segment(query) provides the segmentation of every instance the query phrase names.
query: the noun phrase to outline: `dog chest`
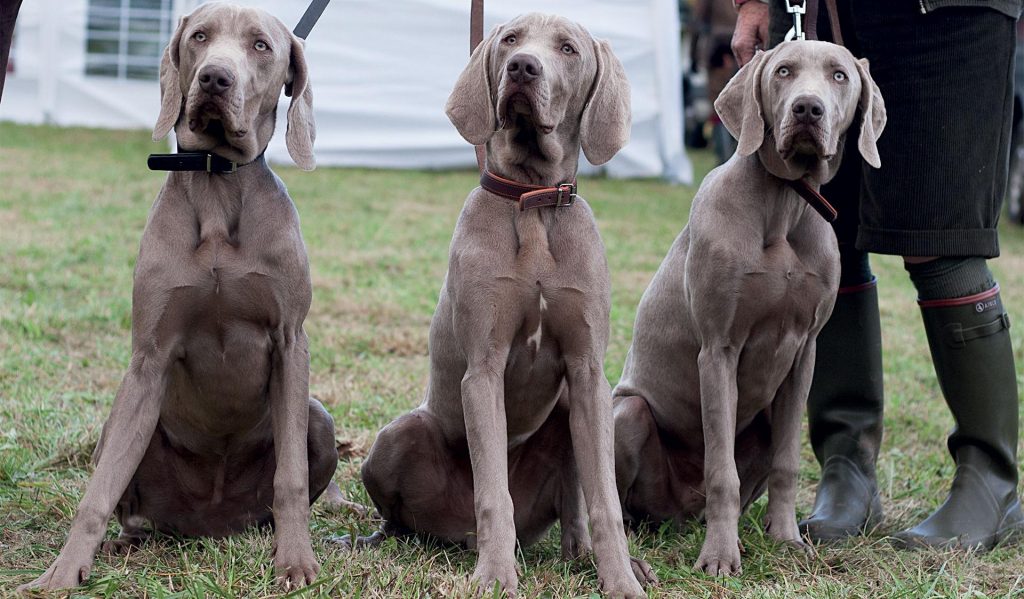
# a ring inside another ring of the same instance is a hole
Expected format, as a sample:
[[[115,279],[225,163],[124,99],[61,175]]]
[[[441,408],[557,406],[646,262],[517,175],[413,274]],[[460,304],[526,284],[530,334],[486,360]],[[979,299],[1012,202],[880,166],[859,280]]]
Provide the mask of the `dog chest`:
[[[244,247],[222,236],[214,236],[200,242],[192,257],[194,285],[201,296],[198,307],[209,317],[215,317],[216,322],[242,320],[274,327],[281,321],[282,303],[288,301],[291,287],[299,287],[298,282],[283,273],[275,274],[273,265]]]
[[[753,260],[748,260],[738,284],[737,322],[753,325],[765,319],[776,324],[779,329],[808,330],[812,324],[819,305],[826,300],[831,292],[827,270],[822,263],[821,257],[800,251],[784,239],[766,242],[761,254]]]

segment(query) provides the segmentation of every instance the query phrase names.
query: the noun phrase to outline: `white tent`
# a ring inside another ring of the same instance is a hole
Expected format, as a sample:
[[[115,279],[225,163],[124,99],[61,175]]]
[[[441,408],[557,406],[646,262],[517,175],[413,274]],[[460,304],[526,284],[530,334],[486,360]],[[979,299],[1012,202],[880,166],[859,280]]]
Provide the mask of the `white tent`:
[[[469,0],[334,0],[308,38],[307,53],[313,83],[318,131],[316,150],[318,164],[394,168],[435,168],[468,167],[475,164],[472,150],[449,123],[442,110],[449,91],[468,58]],[[9,74],[0,112],[0,119],[24,122],[123,128],[150,128],[156,118],[159,95],[154,75],[160,52],[180,16],[194,8],[201,0],[34,0],[22,6],[12,52],[13,72]],[[632,86],[633,127],[631,143],[604,168],[614,177],[660,177],[683,182],[692,180],[691,168],[682,146],[682,106],[679,59],[679,26],[676,0],[491,0],[486,3],[485,30],[531,10],[559,13],[584,24],[594,35],[608,40],[624,65]],[[243,0],[244,4],[263,7],[290,25],[297,23],[307,4],[306,0]],[[277,135],[267,154],[272,161],[288,162],[283,135]]]

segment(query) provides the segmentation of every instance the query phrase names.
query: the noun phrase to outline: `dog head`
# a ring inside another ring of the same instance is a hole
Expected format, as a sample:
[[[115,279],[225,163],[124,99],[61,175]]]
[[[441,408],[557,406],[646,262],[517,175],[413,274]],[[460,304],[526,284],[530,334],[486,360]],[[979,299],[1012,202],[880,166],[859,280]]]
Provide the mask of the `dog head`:
[[[870,76],[867,59],[856,60],[845,48],[830,43],[814,41],[792,41],[765,52],[760,52],[732,78],[714,105],[727,128],[738,140],[737,152],[744,156],[757,152],[767,168],[780,177],[791,179],[806,176],[819,183],[826,183],[834,175],[840,161],[846,133],[859,109],[861,116],[858,150],[866,162],[877,169],[880,165],[876,143],[886,123],[885,107],[879,89]]]
[[[163,138],[174,127],[180,148],[191,151],[211,151],[239,163],[251,162],[264,151],[273,133],[278,99],[282,89],[291,97],[286,142],[290,155],[300,168],[311,170],[315,165],[313,150],[315,131],[312,108],[312,94],[302,43],[281,21],[261,10],[220,3],[207,3],[182,18],[163,56],[160,69],[161,111],[154,129],[154,141]]]
[[[487,144],[500,130],[509,160],[520,161],[539,155],[550,161],[559,162],[571,157],[574,169],[580,146],[591,163],[604,164],[628,142],[631,121],[629,85],[623,68],[606,41],[594,39],[584,27],[562,17],[534,13],[524,15],[494,29],[476,49],[454,87],[446,107],[447,114],[462,136],[473,145]]]

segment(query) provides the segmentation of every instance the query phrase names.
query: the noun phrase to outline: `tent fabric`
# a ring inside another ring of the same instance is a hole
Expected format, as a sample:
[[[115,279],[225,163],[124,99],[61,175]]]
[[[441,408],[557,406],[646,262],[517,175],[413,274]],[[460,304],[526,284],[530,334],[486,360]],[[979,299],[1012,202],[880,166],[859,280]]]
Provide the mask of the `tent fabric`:
[[[446,98],[469,56],[469,0],[334,0],[309,36],[305,49],[312,80],[317,128],[316,153],[318,165],[435,169],[472,167],[475,163],[473,150],[458,134],[443,112]],[[630,144],[602,169],[611,177],[662,177],[675,182],[691,182],[693,170],[683,150],[679,20],[676,0],[492,0],[485,5],[485,31],[526,11],[556,12],[583,24],[597,37],[607,39],[624,66],[632,86],[633,127]],[[14,45],[15,70],[9,76],[0,112],[0,120],[121,128],[150,128],[160,107],[156,82],[84,75],[88,0],[37,0],[23,4]],[[305,0],[245,0],[241,3],[266,9],[290,25],[297,23],[308,4]],[[269,160],[289,163],[283,135],[278,134],[268,149]],[[175,19],[201,3],[194,0],[172,0]],[[283,131],[288,98],[282,96],[277,125]],[[581,159],[583,172],[596,170]]]

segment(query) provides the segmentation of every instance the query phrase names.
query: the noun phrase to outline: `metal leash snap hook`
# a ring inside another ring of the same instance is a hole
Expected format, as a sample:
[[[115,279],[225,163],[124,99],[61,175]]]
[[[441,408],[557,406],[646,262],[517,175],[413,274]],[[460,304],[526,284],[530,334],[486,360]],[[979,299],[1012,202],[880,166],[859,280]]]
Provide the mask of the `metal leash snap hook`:
[[[787,10],[793,17],[794,26],[786,33],[784,40],[787,41],[798,40],[803,41],[806,39],[803,27],[803,17],[806,13],[806,1],[800,3],[795,5],[787,0],[786,4]]]

